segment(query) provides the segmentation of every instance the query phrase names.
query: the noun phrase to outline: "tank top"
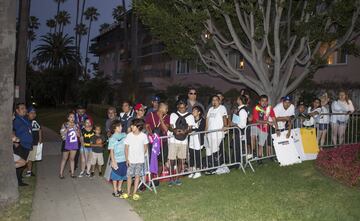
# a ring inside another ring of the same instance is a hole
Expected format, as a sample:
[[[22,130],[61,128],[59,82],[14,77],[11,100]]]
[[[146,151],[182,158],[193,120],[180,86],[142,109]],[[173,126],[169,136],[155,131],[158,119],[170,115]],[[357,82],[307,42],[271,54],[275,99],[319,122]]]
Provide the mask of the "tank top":
[[[69,128],[69,129],[66,134],[65,145],[64,149],[65,148],[67,150],[77,150],[79,148],[79,144],[78,137],[76,131],[77,130],[73,128]]]

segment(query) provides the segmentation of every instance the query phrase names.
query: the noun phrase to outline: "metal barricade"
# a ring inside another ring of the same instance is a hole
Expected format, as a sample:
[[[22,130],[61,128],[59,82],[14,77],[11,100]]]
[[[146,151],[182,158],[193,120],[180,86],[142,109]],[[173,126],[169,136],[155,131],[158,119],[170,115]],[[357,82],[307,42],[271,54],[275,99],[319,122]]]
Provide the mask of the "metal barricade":
[[[152,150],[151,144],[149,147],[149,155],[147,159],[148,166],[152,164],[151,159],[157,159],[158,170],[157,173],[152,172],[148,179],[147,183],[151,186],[152,190],[156,193],[156,188],[155,183],[161,181],[170,181],[191,174],[203,172],[214,173],[229,170],[229,167],[237,167],[245,173],[244,165],[246,152],[246,148],[244,146],[246,141],[245,136],[238,127],[232,127],[222,130],[214,130],[190,133],[186,140],[182,142],[176,141],[173,135],[160,137],[160,152],[156,153],[156,150]],[[200,149],[193,143],[198,141],[205,144]],[[157,158],[150,156],[153,154],[158,154]],[[148,170],[146,174],[150,173]]]

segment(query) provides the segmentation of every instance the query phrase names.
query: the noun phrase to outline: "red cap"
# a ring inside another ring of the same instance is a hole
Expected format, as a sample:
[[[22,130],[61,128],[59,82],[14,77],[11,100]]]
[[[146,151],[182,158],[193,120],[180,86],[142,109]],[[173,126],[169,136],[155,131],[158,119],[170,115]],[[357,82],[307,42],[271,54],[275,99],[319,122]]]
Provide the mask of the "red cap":
[[[137,103],[134,108],[135,111],[138,111],[139,109],[144,107],[144,105],[140,103]]]

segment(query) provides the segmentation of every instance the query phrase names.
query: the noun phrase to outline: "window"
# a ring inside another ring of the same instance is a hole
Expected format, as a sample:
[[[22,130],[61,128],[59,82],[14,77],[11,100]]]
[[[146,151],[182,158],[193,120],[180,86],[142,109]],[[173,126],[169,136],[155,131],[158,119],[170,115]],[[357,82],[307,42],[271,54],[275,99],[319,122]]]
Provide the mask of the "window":
[[[347,54],[345,49],[342,48],[337,51],[331,54],[327,59],[327,64],[329,65],[346,64],[347,64]]]
[[[190,62],[186,61],[177,60],[176,65],[176,74],[188,74],[189,72],[189,63]]]
[[[242,55],[238,53],[231,53],[229,57],[229,61],[232,67],[236,69],[242,70],[244,69],[244,65],[245,63],[244,59]]]

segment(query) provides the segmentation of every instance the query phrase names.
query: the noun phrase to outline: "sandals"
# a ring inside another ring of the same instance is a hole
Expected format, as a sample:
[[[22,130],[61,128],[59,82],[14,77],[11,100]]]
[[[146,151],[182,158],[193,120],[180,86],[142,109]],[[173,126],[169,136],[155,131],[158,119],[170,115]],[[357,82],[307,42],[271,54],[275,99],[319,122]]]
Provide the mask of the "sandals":
[[[140,199],[140,196],[138,194],[134,194],[132,198],[135,202],[136,201]]]
[[[128,199],[129,197],[130,196],[126,193],[123,194],[119,196],[121,197],[119,198],[124,199]]]
[[[64,175],[59,175],[60,180],[61,179],[64,179],[65,178]]]
[[[76,177],[73,173],[70,177],[74,179],[76,178]]]

